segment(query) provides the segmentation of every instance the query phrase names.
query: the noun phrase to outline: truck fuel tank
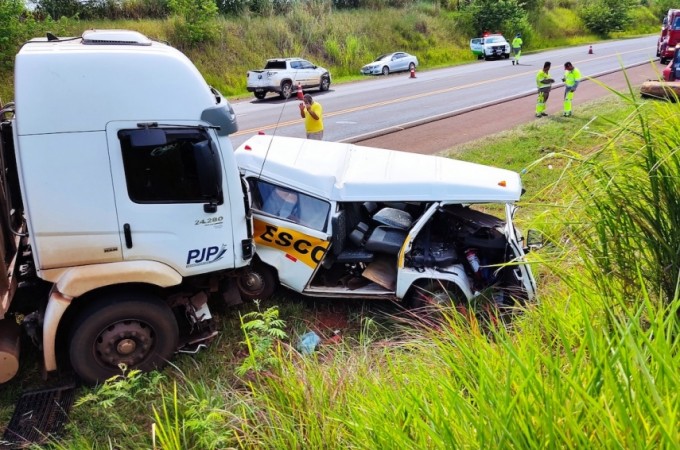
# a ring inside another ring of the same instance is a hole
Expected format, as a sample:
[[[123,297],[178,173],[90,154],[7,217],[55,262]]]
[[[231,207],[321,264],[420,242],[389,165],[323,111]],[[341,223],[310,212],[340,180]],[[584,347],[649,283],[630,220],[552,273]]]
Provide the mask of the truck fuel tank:
[[[0,321],[0,383],[5,383],[15,376],[19,369],[20,337],[21,327],[12,319],[4,319]]]

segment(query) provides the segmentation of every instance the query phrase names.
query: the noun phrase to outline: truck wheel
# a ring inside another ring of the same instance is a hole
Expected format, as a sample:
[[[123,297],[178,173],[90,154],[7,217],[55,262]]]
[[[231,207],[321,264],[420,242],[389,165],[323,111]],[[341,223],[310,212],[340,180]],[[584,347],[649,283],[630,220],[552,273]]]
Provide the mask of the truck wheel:
[[[389,67],[385,66],[382,69],[382,74],[385,76],[389,75],[390,72]]]
[[[250,268],[241,276],[237,278],[237,286],[240,292],[241,296],[244,300],[266,299],[270,297],[276,289],[277,285],[276,277],[272,268],[260,262],[252,263]]]
[[[255,92],[254,95],[257,99],[264,99],[266,95],[266,92]]]
[[[467,303],[467,299],[459,287],[452,283],[444,280],[430,280],[420,285],[414,285],[407,300],[408,306],[414,308],[443,308]]]
[[[506,59],[509,59],[510,57],[510,53],[507,53],[502,56]]]
[[[107,296],[96,300],[78,315],[70,331],[69,344],[69,354],[72,367],[83,382],[91,385],[102,382],[111,377],[122,374],[119,365],[124,364],[127,370],[134,369],[149,371],[162,367],[172,356],[177,349],[179,332],[177,322],[170,308],[158,297],[140,293],[128,293]]]
[[[323,91],[328,91],[330,87],[330,79],[328,76],[324,75],[321,79],[320,90]]]
[[[290,98],[292,94],[292,83],[288,81],[282,83],[281,88],[281,92],[280,94],[282,98],[286,99],[286,100]]]

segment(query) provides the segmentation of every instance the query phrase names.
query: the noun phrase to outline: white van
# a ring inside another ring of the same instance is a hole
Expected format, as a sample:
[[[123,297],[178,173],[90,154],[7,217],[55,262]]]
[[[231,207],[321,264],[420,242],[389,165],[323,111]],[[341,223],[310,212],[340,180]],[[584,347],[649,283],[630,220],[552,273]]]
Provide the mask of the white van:
[[[522,240],[512,223],[515,206],[523,191],[519,175],[511,171],[439,157],[337,143],[260,135],[251,138],[235,151],[237,163],[248,184],[252,198],[256,260],[250,277],[242,277],[240,287],[243,297],[263,298],[272,294],[278,283],[308,296],[394,300],[418,304],[451,300],[464,302],[483,292],[499,303],[525,302],[534,298],[536,290],[533,275],[525,261]]]

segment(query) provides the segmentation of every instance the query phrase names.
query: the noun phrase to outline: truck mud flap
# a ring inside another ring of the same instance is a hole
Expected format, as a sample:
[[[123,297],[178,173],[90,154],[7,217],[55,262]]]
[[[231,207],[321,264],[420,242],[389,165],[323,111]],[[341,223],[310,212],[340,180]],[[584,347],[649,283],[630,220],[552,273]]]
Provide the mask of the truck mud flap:
[[[75,385],[69,385],[60,387],[27,392],[23,393],[16,406],[12,417],[3,435],[3,439],[0,443],[0,449],[7,448],[21,448],[30,444],[38,444],[46,442],[50,436],[58,436],[68,420],[68,414],[75,399]]]

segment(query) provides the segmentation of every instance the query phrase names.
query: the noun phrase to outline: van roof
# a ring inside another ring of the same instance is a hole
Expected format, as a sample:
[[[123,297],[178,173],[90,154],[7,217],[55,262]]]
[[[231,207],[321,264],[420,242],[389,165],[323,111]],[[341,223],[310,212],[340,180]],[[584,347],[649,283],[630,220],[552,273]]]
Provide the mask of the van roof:
[[[518,201],[523,191],[519,174],[508,170],[441,157],[339,143],[262,135],[256,135],[242,144],[235,152],[237,163],[245,176],[257,176],[272,182],[293,187],[310,194],[336,201],[448,201],[466,203],[511,202]]]

